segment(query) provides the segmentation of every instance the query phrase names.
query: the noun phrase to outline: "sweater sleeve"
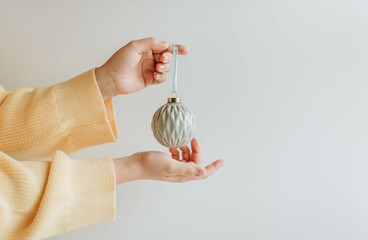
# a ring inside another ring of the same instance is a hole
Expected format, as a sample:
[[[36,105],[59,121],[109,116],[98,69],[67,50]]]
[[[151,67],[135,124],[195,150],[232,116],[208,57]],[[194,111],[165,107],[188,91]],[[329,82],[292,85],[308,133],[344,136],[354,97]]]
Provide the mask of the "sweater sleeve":
[[[113,104],[111,99],[104,101],[98,87],[95,76],[95,69],[92,69],[70,80],[48,87],[40,87],[35,89],[25,88],[21,88],[9,93],[0,87],[0,151],[10,156],[23,158],[42,157],[50,157],[56,150],[60,150],[66,153],[71,153],[90,146],[116,141],[117,135],[117,131]]]
[[[85,161],[72,159],[60,151],[55,151],[51,162],[45,161],[17,161],[0,151],[0,239],[43,239],[47,237],[66,232],[76,228],[104,221],[115,220],[115,174],[112,158],[105,158]]]

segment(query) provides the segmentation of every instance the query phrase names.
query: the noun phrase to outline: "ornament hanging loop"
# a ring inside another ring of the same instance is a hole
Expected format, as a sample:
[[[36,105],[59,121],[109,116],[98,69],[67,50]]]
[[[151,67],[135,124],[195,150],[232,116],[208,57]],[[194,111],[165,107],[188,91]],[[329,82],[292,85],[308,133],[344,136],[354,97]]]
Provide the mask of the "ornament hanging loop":
[[[173,83],[172,96],[174,92],[176,94],[176,98],[178,96],[177,91],[177,78],[178,60],[178,44],[173,44],[172,48],[173,54]]]
[[[172,99],[173,98],[177,98],[178,97],[178,93],[176,91],[172,91],[171,94]]]

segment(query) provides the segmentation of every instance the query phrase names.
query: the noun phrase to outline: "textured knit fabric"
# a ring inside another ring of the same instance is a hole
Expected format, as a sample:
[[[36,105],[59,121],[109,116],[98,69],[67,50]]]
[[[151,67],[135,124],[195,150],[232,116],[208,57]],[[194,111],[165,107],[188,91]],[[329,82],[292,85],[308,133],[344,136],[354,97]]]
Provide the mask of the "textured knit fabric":
[[[88,160],[77,160],[69,157],[64,153],[71,153],[86,147],[109,142],[116,141],[117,135],[114,110],[111,98],[104,102],[95,79],[94,68],[68,81],[53,86],[33,89],[23,88],[8,93],[0,86],[0,239],[42,239],[80,227],[105,221],[114,220],[115,216],[115,173],[112,158],[107,158]],[[52,161],[20,161],[13,158],[27,158],[52,157]]]

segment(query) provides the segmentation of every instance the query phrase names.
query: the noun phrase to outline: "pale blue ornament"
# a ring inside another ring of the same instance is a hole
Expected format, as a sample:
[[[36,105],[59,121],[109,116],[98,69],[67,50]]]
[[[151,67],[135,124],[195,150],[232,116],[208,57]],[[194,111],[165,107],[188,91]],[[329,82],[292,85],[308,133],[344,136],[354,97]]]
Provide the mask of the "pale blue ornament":
[[[151,127],[154,135],[158,142],[164,146],[170,148],[179,148],[185,146],[193,139],[195,131],[196,125],[196,120],[194,114],[186,106],[181,103],[179,98],[169,98],[167,103],[160,107],[155,113],[152,120]]]

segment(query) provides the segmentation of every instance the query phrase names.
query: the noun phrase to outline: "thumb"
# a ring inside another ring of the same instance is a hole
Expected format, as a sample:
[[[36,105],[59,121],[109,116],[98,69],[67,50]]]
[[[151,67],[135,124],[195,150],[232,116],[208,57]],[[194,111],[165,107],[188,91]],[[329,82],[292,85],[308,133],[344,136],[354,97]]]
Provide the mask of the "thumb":
[[[192,163],[177,162],[176,166],[173,171],[174,175],[186,176],[190,176],[195,177],[193,176],[201,177],[205,175],[206,174],[206,170],[202,167],[199,165]]]
[[[168,42],[161,41],[155,38],[151,37],[150,38],[146,38],[132,41],[128,44],[131,45],[136,51],[140,52],[144,52],[152,49],[153,53],[160,53],[167,49],[170,45],[170,43]]]

